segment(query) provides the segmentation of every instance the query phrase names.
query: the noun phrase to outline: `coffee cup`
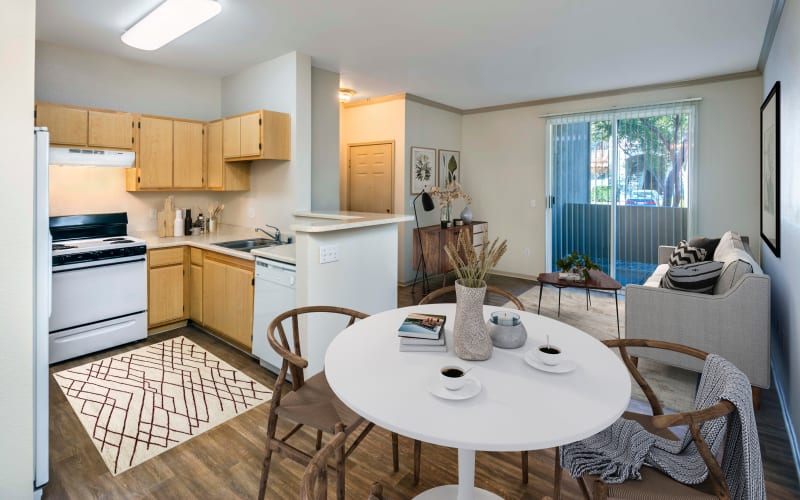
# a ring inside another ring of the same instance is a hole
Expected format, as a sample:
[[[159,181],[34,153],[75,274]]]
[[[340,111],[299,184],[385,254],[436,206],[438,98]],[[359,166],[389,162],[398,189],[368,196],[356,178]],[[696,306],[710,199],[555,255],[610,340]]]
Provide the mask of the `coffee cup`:
[[[538,346],[536,353],[539,360],[546,365],[553,366],[558,365],[563,359],[562,349],[552,344]]]
[[[449,390],[459,390],[466,384],[466,370],[457,366],[443,366],[440,371],[440,379],[443,386]]]

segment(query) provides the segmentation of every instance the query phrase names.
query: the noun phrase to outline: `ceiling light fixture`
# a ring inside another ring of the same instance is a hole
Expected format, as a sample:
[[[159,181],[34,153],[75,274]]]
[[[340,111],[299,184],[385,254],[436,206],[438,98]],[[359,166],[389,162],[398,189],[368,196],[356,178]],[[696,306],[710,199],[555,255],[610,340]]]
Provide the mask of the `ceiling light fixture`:
[[[221,10],[221,5],[215,0],[166,0],[123,34],[121,40],[126,44],[137,49],[150,51],[158,49],[217,15]]]
[[[339,91],[339,101],[343,103],[349,102],[356,93],[356,91],[351,89],[345,88],[340,88]]]

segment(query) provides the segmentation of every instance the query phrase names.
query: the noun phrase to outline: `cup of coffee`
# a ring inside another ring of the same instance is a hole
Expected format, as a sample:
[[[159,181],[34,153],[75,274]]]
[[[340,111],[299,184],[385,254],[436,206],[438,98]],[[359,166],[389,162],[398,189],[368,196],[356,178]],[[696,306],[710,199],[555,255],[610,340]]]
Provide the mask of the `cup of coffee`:
[[[443,386],[449,390],[459,390],[466,384],[466,370],[457,366],[443,366],[440,371],[440,379]]]
[[[540,361],[546,365],[553,366],[558,365],[562,361],[563,357],[562,350],[558,347],[552,344],[546,344],[544,345],[540,345],[537,349],[537,356]]]

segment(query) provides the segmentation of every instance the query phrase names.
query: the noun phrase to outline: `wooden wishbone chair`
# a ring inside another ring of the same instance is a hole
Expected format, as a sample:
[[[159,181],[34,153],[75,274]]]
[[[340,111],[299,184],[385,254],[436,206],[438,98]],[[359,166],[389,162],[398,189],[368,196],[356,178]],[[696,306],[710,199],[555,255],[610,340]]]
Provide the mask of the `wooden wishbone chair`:
[[[500,295],[513,303],[516,308],[521,311],[525,311],[524,306],[518,297],[507,291],[498,287],[487,285],[487,289],[486,298],[491,294]],[[426,295],[419,301],[418,305],[430,304],[434,299],[451,293],[455,294],[455,285],[450,285],[433,291]],[[418,440],[414,440],[414,485],[418,484],[420,475],[421,449],[421,442]],[[522,479],[524,484],[528,484],[529,468],[528,451],[521,451],[521,463]]]
[[[304,370],[309,364],[300,351],[300,317],[308,314],[323,313],[337,314],[350,318],[346,326],[354,324],[356,320],[367,318],[366,314],[351,309],[327,306],[309,306],[286,311],[273,319],[267,329],[267,337],[271,346],[283,359],[280,371],[277,377],[268,417],[266,450],[263,461],[259,492],[259,498],[264,500],[273,452],[277,452],[305,466],[312,460],[312,455],[288,443],[288,439],[306,425],[317,430],[316,450],[320,450],[323,432],[333,435],[340,424],[345,438],[355,432],[365,420],[347,407],[333,392],[323,371],[306,379]],[[375,425],[368,421],[364,428],[337,462],[337,499],[345,499],[345,469],[344,458],[348,457]],[[276,436],[279,418],[294,423],[293,427],[282,439]],[[399,470],[397,434],[392,433],[393,465],[395,472]],[[284,320],[290,320],[292,327],[292,345],[283,327]],[[284,388],[290,384],[288,392],[283,394]]]
[[[328,444],[321,448],[311,460],[306,468],[302,479],[299,497],[300,500],[327,500],[327,484],[328,462],[332,457],[336,460],[337,465],[343,465],[345,456],[344,446],[347,435],[344,431],[344,426],[340,423],[335,427],[336,432]],[[382,500],[382,486],[377,482],[372,485],[370,494],[367,500]]]
[[[598,476],[585,475],[576,479],[585,498],[601,500],[608,498],[653,498],[730,499],[730,493],[720,465],[700,433],[700,425],[704,422],[732,414],[736,409],[731,402],[725,400],[705,409],[664,415],[662,406],[651,387],[645,380],[627,351],[628,348],[651,348],[668,350],[705,360],[708,354],[702,351],[686,346],[664,341],[640,339],[613,339],[602,342],[610,348],[618,348],[623,361],[631,374],[644,393],[651,407],[653,415],[625,412],[622,418],[637,421],[650,432],[669,439],[678,440],[677,436],[667,428],[674,426],[687,425],[700,455],[708,467],[709,475],[705,482],[698,485],[689,486],[674,480],[657,470],[649,467],[643,467],[641,471],[642,481],[628,481],[621,484],[608,484],[600,480]],[[561,467],[559,454],[557,450],[555,462],[554,499],[560,498]]]

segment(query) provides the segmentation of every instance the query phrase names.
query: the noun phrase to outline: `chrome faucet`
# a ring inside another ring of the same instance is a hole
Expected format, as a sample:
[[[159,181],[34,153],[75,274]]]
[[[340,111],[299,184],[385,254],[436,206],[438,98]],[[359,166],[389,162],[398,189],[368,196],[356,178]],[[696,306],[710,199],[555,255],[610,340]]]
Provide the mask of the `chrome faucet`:
[[[263,225],[274,230],[274,234],[270,234],[267,230],[259,227],[255,228],[255,232],[261,232],[273,239],[277,242],[280,242],[281,234],[280,229],[274,226],[267,224]]]

